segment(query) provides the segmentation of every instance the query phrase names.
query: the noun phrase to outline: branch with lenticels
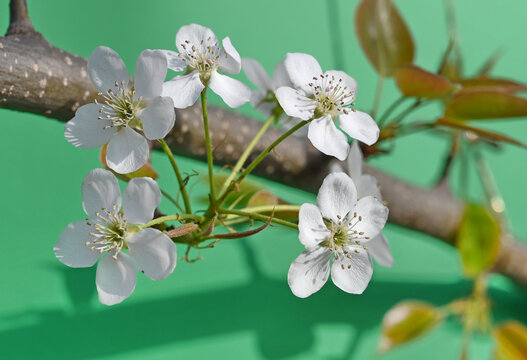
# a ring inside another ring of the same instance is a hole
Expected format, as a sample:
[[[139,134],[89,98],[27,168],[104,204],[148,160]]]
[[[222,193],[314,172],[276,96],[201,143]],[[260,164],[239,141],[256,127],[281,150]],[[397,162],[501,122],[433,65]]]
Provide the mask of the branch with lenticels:
[[[9,109],[38,114],[63,121],[71,119],[78,107],[93,100],[97,93],[88,76],[86,59],[54,47],[42,35],[35,31],[29,19],[25,0],[12,0],[10,6],[11,21],[6,36],[0,38],[0,107]],[[452,196],[448,189],[443,186],[426,189],[412,185],[371,167],[366,167],[364,171],[375,176],[390,210],[389,222],[430,235],[451,245],[464,209],[463,203]],[[265,159],[255,170],[255,174],[284,184],[315,192],[329,171],[330,158],[315,150],[306,137],[293,137],[288,138],[275,149],[272,155]],[[215,159],[224,164],[233,164],[262,125],[258,121],[225,109],[211,106],[209,110],[210,125]],[[206,156],[201,115],[198,105],[184,110],[176,109],[176,124],[166,141],[174,152],[179,155],[204,160]],[[501,249],[494,271],[508,277],[527,289],[527,247],[509,235],[503,235]],[[269,129],[253,151],[254,157],[282,134],[279,129]]]

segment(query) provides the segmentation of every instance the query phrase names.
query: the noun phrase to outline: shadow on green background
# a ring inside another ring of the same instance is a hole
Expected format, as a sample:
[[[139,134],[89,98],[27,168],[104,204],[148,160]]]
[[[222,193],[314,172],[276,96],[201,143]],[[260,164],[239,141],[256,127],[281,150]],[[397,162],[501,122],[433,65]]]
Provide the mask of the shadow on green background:
[[[379,337],[379,325],[384,312],[400,300],[413,298],[441,305],[470,293],[471,284],[462,278],[457,254],[449,247],[420,234],[388,225],[387,232],[396,262],[392,269],[375,268],[374,278],[363,296],[345,295],[329,282],[320,292],[307,299],[294,298],[287,285],[286,276],[289,265],[302,249],[293,230],[273,228],[248,240],[220,243],[216,248],[201,253],[207,260],[191,264],[180,262],[173,275],[159,284],[140,275],[135,293],[122,304],[108,308],[97,302],[94,280],[95,269],[69,269],[56,261],[52,249],[61,230],[70,222],[83,218],[80,189],[83,176],[98,165],[98,150],[86,151],[74,148],[63,138],[61,122],[32,115],[1,110],[0,159],[2,199],[3,248],[0,252],[2,295],[0,299],[0,359],[380,359],[457,359],[462,341],[460,325],[451,320],[421,340],[379,357],[375,351]],[[86,57],[100,44],[116,49],[131,68],[141,50],[148,48],[174,49],[174,37],[179,27],[193,21],[211,27],[219,37],[230,36],[242,57],[258,58],[268,71],[289,51],[311,52],[326,69],[343,68],[359,81],[358,109],[366,110],[372,105],[376,76],[363,56],[352,31],[351,19],[357,1],[203,1],[198,4],[183,1],[73,2],[55,0],[43,2],[29,1],[29,12],[37,29],[57,46]],[[523,18],[527,5],[505,4],[496,7],[492,1],[470,1],[458,3],[459,27],[468,70],[474,71],[497,47],[508,45],[506,56],[498,65],[496,74],[526,80],[527,53]],[[374,160],[375,165],[424,186],[434,180],[448,144],[439,137],[424,134],[399,140],[394,154]],[[433,70],[447,42],[442,0],[425,1],[396,1],[414,36],[417,46],[417,64]],[[512,147],[489,157],[509,211],[516,234],[527,236],[523,187],[527,179],[523,165],[526,154]],[[491,280],[491,297],[495,304],[495,323],[511,318],[527,322],[524,293],[496,274]],[[471,349],[471,359],[489,359],[494,345],[487,336],[475,336]],[[163,188],[173,189],[174,183],[167,160],[160,154],[153,154],[153,165],[163,175],[159,181]],[[296,203],[313,202],[315,196],[275,184],[272,190]],[[490,124],[509,134],[526,134],[527,126],[521,121]],[[202,163],[180,158],[184,172],[206,172]],[[7,28],[7,0],[0,1],[0,28]],[[396,89],[390,81],[384,99],[396,99]],[[259,116],[247,105],[239,110],[247,115]],[[435,109],[425,109],[419,116],[426,118]],[[474,176],[470,184],[478,186]],[[213,96],[212,103],[222,104]]]

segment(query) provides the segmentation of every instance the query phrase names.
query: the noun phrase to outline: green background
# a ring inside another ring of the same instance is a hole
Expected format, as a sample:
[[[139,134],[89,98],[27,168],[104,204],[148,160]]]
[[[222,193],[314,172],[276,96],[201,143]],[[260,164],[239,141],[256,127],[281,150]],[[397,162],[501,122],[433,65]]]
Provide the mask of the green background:
[[[200,253],[206,260],[191,264],[181,261],[170,278],[158,284],[140,275],[135,293],[122,304],[110,308],[97,303],[93,269],[69,269],[57,261],[52,250],[60,232],[70,222],[84,218],[79,187],[86,172],[98,166],[98,150],[77,150],[63,138],[63,123],[34,115],[0,110],[0,169],[2,242],[0,252],[0,359],[222,359],[457,359],[462,341],[460,325],[451,320],[421,340],[379,357],[375,350],[379,337],[379,324],[385,311],[402,299],[413,298],[441,305],[469,293],[471,284],[462,278],[457,252],[440,242],[389,224],[385,231],[393,250],[395,265],[389,269],[376,266],[372,283],[361,297],[340,292],[330,283],[309,299],[297,299],[291,294],[286,281],[287,268],[302,249],[293,230],[272,228],[247,240],[222,242],[214,249]],[[278,0],[258,1],[65,1],[28,1],[31,18],[37,30],[58,47],[87,57],[97,45],[107,45],[118,51],[132,71],[137,55],[145,48],[175,49],[174,38],[180,26],[194,22],[210,27],[221,38],[229,35],[242,57],[258,58],[268,71],[288,52],[308,52],[317,58],[324,69],[343,69],[359,81],[357,107],[366,111],[372,107],[376,76],[360,49],[351,24],[357,1]],[[525,2],[459,1],[456,8],[466,69],[473,73],[495,49],[502,47],[506,52],[493,73],[527,82]],[[422,134],[398,139],[393,154],[373,160],[375,165],[419,185],[432,184],[449,143],[439,136]],[[416,64],[434,70],[448,41],[443,0],[416,1],[396,1],[414,37],[417,47]],[[488,158],[506,202],[515,234],[527,238],[527,223],[525,219],[525,152],[507,146],[501,151],[490,152]],[[495,305],[496,323],[512,317],[527,323],[525,296],[507,280],[493,274],[490,291]],[[470,359],[488,359],[495,344],[486,336],[476,336],[471,346]],[[487,122],[483,125],[525,139],[526,123],[517,120],[504,122]],[[296,203],[314,202],[314,195],[274,184],[272,190]],[[167,160],[157,153],[153,155],[153,164],[162,175],[160,186],[175,188]],[[8,0],[0,0],[0,29],[8,28]],[[184,171],[206,172],[202,163],[180,159]],[[398,95],[391,80],[384,95],[384,106]],[[475,198],[480,193],[478,180],[472,175],[470,182]],[[436,110],[431,106],[416,116],[424,120]],[[247,104],[239,111],[258,116]],[[221,104],[217,97],[211,97],[211,103]]]

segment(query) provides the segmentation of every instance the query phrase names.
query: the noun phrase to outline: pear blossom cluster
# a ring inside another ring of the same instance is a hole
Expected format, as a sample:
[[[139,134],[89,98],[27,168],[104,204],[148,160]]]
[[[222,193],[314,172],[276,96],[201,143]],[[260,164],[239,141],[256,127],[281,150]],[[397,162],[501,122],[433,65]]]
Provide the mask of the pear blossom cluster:
[[[96,47],[88,61],[88,73],[99,94],[98,100],[79,108],[74,116],[65,126],[65,138],[74,146],[85,149],[106,146],[105,157],[107,169],[94,169],[85,176],[82,186],[82,205],[88,219],[70,223],[61,234],[54,250],[56,257],[69,267],[90,267],[97,263],[96,284],[100,301],[108,306],[120,303],[134,291],[138,270],[153,280],[163,280],[174,271],[177,261],[177,248],[169,234],[150,226],[155,211],[161,202],[161,192],[155,180],[145,177],[132,178],[127,184],[122,196],[116,174],[128,174],[142,168],[150,159],[150,142],[163,139],[171,132],[176,120],[174,109],[191,107],[207,89],[213,90],[229,107],[236,108],[248,102],[266,116],[275,116],[278,122],[283,114],[298,124],[307,125],[307,136],[315,148],[326,154],[348,162],[349,176],[338,167],[322,182],[316,204],[302,204],[299,213],[299,239],[306,249],[291,265],[288,275],[288,283],[294,295],[305,298],[318,291],[331,276],[336,286],[349,293],[360,294],[366,288],[372,275],[372,256],[383,266],[391,266],[393,259],[386,239],[381,232],[387,219],[388,209],[384,206],[375,178],[362,174],[362,154],[356,140],[350,148],[348,136],[370,146],[378,140],[379,128],[370,116],[354,109],[358,86],[355,80],[342,71],[323,71],[314,57],[300,53],[289,53],[276,65],[272,79],[256,59],[241,58],[228,36],[220,42],[212,30],[196,23],[180,27],[175,39],[176,50],[145,50],[139,55],[135,67],[135,77],[132,82],[123,60],[114,50],[104,46]],[[241,69],[258,89],[254,90],[231,76],[240,73]],[[168,70],[178,73],[166,82]]]

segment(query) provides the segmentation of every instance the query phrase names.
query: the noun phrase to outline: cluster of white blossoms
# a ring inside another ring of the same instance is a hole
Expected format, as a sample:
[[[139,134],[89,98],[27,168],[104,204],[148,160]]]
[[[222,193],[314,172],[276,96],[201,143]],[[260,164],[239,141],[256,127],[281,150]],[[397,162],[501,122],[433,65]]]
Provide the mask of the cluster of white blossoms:
[[[288,281],[293,293],[300,297],[306,297],[319,290],[328,279],[330,260],[333,256],[332,279],[337,286],[349,293],[363,293],[372,275],[371,255],[383,266],[390,266],[393,262],[388,244],[381,231],[386,221],[388,210],[383,204],[375,179],[362,173],[362,155],[356,141],[350,151],[347,136],[334,125],[338,118],[340,128],[351,137],[370,145],[378,141],[379,129],[371,117],[352,108],[356,97],[357,85],[354,79],[340,71],[323,72],[317,61],[308,54],[290,53],[276,66],[272,80],[255,59],[241,59],[228,36],[220,43],[211,29],[195,24],[181,27],[176,36],[177,52],[168,50],[144,50],[136,61],[134,84],[130,80],[125,64],[114,50],[103,46],[96,48],[88,60],[88,72],[101,100],[82,106],[65,126],[65,138],[79,148],[95,148],[107,144],[106,164],[114,173],[127,174],[140,169],[150,157],[148,140],[162,140],[171,130],[176,120],[174,108],[189,108],[209,88],[217,94],[231,107],[238,107],[249,101],[264,114],[278,117],[284,113],[298,123],[308,124],[308,138],[317,149],[340,160],[348,159],[351,178],[337,169],[324,180],[317,199],[318,205],[303,204],[299,213],[299,238],[307,250],[294,261],[289,271]],[[162,280],[172,273],[177,263],[176,245],[165,232],[148,227],[161,200],[161,191],[152,178],[135,178],[129,181],[121,198],[118,181],[112,171],[95,169],[87,174],[82,185],[83,207],[89,219],[69,224],[62,233],[54,249],[57,259],[71,267],[91,267],[98,261],[96,283],[100,301],[108,305],[120,303],[134,291],[137,269],[154,280]],[[260,89],[253,91],[241,82],[226,75],[239,73],[243,66],[246,75]],[[168,69],[182,73],[165,82]]]

